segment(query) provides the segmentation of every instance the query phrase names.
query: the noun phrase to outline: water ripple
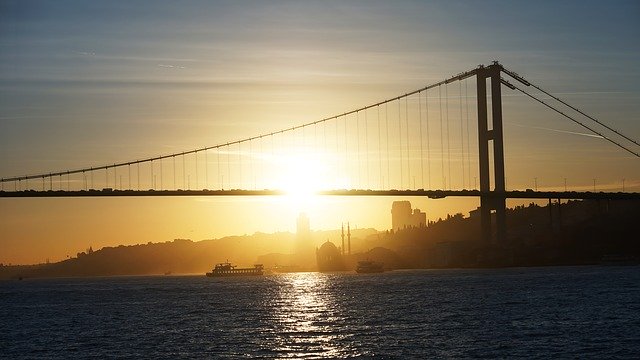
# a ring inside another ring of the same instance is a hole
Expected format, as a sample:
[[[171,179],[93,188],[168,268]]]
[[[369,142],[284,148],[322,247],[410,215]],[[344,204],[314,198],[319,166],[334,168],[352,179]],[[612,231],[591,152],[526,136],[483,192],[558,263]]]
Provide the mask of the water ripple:
[[[362,276],[351,273],[294,273],[252,278],[211,279],[203,276],[129,277],[8,281],[0,283],[0,358],[103,358],[107,357],[148,358],[333,358],[368,357],[400,359],[417,358],[631,358],[640,353],[640,267],[563,267],[549,268],[482,270],[398,271]]]

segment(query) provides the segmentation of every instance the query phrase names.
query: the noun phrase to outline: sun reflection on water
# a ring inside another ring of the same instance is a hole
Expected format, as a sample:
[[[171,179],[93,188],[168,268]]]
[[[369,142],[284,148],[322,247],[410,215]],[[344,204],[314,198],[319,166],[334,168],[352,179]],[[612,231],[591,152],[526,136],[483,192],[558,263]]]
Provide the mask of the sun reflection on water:
[[[330,286],[331,276],[319,273],[290,273],[273,277],[279,284],[279,291],[270,305],[274,310],[273,319],[275,341],[272,345],[274,351],[285,357],[296,358],[330,358],[343,357],[348,353],[347,344],[343,343],[345,335],[339,328],[344,320],[342,308]]]

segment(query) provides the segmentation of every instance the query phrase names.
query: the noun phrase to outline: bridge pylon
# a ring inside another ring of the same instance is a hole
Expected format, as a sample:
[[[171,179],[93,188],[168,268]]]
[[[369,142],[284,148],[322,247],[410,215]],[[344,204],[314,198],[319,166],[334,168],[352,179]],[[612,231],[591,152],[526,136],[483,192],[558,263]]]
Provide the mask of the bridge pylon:
[[[476,70],[477,82],[478,137],[479,141],[479,161],[481,230],[482,238],[485,244],[503,244],[506,239],[506,205],[504,163],[503,131],[502,118],[501,85],[501,75],[502,66],[495,62],[487,67],[481,66]],[[491,99],[491,122],[488,118],[487,89],[487,79],[490,79]],[[495,239],[493,235],[493,221],[495,221]],[[491,145],[493,150],[490,156]]]

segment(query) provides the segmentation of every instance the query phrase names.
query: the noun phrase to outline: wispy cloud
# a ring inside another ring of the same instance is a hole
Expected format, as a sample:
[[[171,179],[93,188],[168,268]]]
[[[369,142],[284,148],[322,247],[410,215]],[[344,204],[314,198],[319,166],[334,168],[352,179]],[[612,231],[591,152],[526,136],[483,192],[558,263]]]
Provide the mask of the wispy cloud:
[[[88,57],[89,56],[93,57],[96,56],[96,53],[92,51],[74,51],[73,53],[77,55],[86,56]]]
[[[113,55],[96,53],[95,51],[87,50],[81,51],[72,51],[73,56],[90,57],[97,59],[111,60],[134,61],[141,61],[161,63],[175,63],[196,62],[199,60],[191,58],[179,58],[157,57],[134,56],[122,55]],[[173,64],[168,66],[174,66]]]
[[[167,68],[184,69],[187,67],[177,65],[163,64],[159,64],[157,65],[158,67]]]
[[[542,127],[531,126],[514,123],[507,123],[507,124],[516,126],[518,127],[535,129],[561,133],[591,137],[598,138],[603,138],[602,136],[594,134],[585,133],[570,131],[557,129]]]

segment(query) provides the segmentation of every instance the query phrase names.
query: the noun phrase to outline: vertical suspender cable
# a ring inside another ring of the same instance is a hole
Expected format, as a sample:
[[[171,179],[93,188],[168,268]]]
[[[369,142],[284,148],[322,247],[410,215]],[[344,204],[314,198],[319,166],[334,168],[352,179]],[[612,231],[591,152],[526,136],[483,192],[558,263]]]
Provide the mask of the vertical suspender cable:
[[[348,154],[348,126],[347,124],[349,120],[347,115],[343,115],[343,121],[344,125],[342,130],[343,132],[343,140],[344,138],[343,147],[343,154],[342,152],[344,167],[344,179],[350,179],[350,175],[349,170],[350,170],[349,161],[350,158]],[[351,186],[351,182],[349,180],[349,187]]]
[[[335,119],[335,137],[336,165],[336,170],[339,175],[342,171],[340,169],[340,165],[341,157],[339,154],[339,139],[338,141],[339,135],[339,126],[338,122],[339,118],[337,116]]]
[[[429,102],[428,95],[428,90],[425,90],[425,105],[426,125],[427,147],[427,166],[428,184],[429,190],[432,190],[431,177],[431,167],[430,146],[430,142],[429,119],[429,113],[428,100]]]
[[[322,138],[324,142],[324,144],[323,148],[324,152],[327,156],[328,158],[329,154],[329,149],[327,146],[327,123],[328,122],[324,121],[322,123]],[[327,157],[327,161],[329,160]]]
[[[411,188],[411,183],[412,178],[411,175],[411,161],[410,163],[411,158],[410,149],[409,126],[409,115],[408,100],[408,96],[405,96],[405,112],[406,132],[405,130],[407,137],[406,145],[407,151],[407,163],[408,167],[407,170],[408,176],[407,174],[408,182],[408,188]]]
[[[399,142],[400,164],[400,187],[398,188],[402,189],[404,183],[403,178],[404,180],[403,173],[403,163],[402,142],[402,134],[401,123],[402,125],[401,116],[401,101],[397,99],[398,103],[398,114],[399,136]]]
[[[459,99],[460,115],[460,119],[461,149],[461,153],[462,175],[462,189],[466,188],[465,187],[465,167],[464,154],[465,156],[464,147],[464,132],[463,119],[462,96],[462,82],[459,81]]]
[[[356,112],[356,117],[357,147],[358,173],[357,180],[357,188],[361,188],[361,161],[360,146],[360,142],[359,121],[359,112]]]
[[[365,108],[364,113],[365,135],[365,145],[366,173],[367,171],[366,176],[367,181],[366,185],[368,189],[371,189],[371,186],[369,176],[369,166],[370,168],[369,159],[368,137],[368,122],[367,111]]]
[[[264,165],[265,161],[264,152],[264,139],[261,135],[260,140],[260,152],[258,157],[260,170],[259,168],[259,175],[258,179],[261,180],[261,185],[260,185],[262,189],[266,188],[264,185]]]
[[[208,169],[209,165],[208,160],[208,149],[206,150],[204,150],[205,160],[205,184],[204,188],[208,189],[210,188],[208,180]]]
[[[220,169],[220,147],[216,147],[216,151],[217,173],[217,181],[218,189],[222,189],[221,174],[222,176]]]
[[[380,109],[379,104],[377,107],[376,105],[377,113],[378,137],[378,150],[377,155],[379,162],[379,172],[380,190],[384,189],[383,188],[382,175],[382,161],[381,140],[381,130],[380,113]]]
[[[348,129],[347,122],[348,124],[348,119],[347,115],[344,115],[343,120],[344,118],[344,154],[345,174],[349,174],[349,164],[348,145]],[[351,177],[349,176],[345,176],[346,178]]]
[[[275,146],[274,133],[271,133],[271,156],[272,166],[276,167],[277,165],[277,163],[275,157]],[[271,187],[272,185],[275,189],[275,183],[272,182]],[[273,178],[273,173],[272,176]]]
[[[252,186],[252,189],[255,190],[255,177],[253,173],[253,169],[252,148],[252,140],[250,139],[248,140],[249,148],[248,158],[249,164],[249,186]]]
[[[323,147],[323,151],[325,154],[327,162],[328,163],[329,158],[329,153],[327,144],[326,125],[326,121],[323,121],[323,141],[324,145]],[[337,172],[334,176],[335,177],[337,176]]]
[[[420,157],[421,179],[421,187],[424,188],[424,161],[423,140],[423,134],[422,111],[422,102],[421,98],[422,98],[421,92],[418,92],[418,100],[419,128],[420,150]]]
[[[385,105],[385,114],[386,142],[386,148],[387,170],[387,186],[390,190],[391,179],[390,174],[390,162],[389,141],[389,133],[388,112],[388,106],[386,102]]]
[[[230,189],[232,188],[231,181],[231,170],[230,161],[231,153],[230,149],[231,149],[229,144],[227,143],[226,147],[227,157],[227,175],[228,189]]]
[[[448,91],[448,84],[445,83],[445,114],[447,129],[447,147],[448,169],[448,189],[452,189],[451,167],[450,144],[450,133],[449,118]]]
[[[438,85],[439,95],[439,109],[440,125],[440,129],[441,161],[441,175],[443,190],[447,189],[446,188],[445,172],[444,157],[444,142],[443,129],[444,129],[442,109],[442,92],[441,85]]]
[[[465,95],[466,119],[467,141],[467,170],[468,180],[467,184],[471,189],[471,168],[470,147],[470,141],[469,118],[469,108],[468,87],[468,83],[466,78],[465,81]]]
[[[239,178],[239,182],[238,189],[242,189],[243,187],[242,167],[241,148],[241,142],[239,142],[237,143],[238,147],[238,160]]]

